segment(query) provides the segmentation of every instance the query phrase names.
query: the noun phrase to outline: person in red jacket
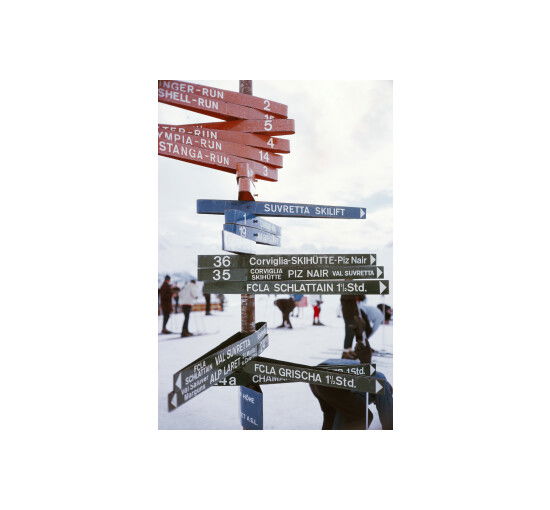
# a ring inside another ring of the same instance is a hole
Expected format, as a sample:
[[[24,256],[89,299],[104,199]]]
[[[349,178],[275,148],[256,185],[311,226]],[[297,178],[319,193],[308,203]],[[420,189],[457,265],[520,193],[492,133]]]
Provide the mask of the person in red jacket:
[[[324,324],[320,322],[320,318],[321,304],[324,303],[320,300],[316,300],[315,304],[313,307],[313,325],[324,325]]]

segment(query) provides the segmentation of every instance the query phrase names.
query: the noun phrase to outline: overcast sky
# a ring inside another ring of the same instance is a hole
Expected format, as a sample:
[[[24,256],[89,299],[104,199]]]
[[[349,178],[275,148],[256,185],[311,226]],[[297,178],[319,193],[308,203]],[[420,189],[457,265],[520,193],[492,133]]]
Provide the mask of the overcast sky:
[[[288,105],[288,117],[295,120],[296,134],[285,137],[290,139],[291,153],[283,155],[283,168],[279,170],[279,182],[260,181],[256,183],[257,201],[295,202],[328,205],[367,207],[367,220],[266,218],[282,227],[282,244],[281,248],[258,245],[257,253],[379,253],[379,265],[391,266],[392,222],[392,81],[253,81],[253,95]],[[196,274],[197,255],[221,253],[221,231],[223,227],[223,215],[196,215],[196,199],[237,199],[237,184],[233,174],[159,156],[159,272],[184,271]],[[217,119],[159,103],[159,123],[179,124],[217,121]],[[238,91],[238,81],[210,81],[179,78],[186,81]]]

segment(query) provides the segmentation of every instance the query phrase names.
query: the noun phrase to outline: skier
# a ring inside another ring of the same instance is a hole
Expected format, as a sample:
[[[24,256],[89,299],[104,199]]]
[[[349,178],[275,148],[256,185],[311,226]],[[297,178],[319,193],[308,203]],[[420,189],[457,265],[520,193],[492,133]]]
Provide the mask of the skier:
[[[163,322],[161,334],[170,334],[171,332],[166,328],[170,315],[172,311],[172,288],[170,284],[170,276],[166,275],[163,282],[161,286],[158,290],[158,295],[160,299],[160,305],[163,316]]]
[[[301,310],[300,305],[301,307],[301,301],[304,296],[303,294],[294,294],[291,296],[295,303],[295,307],[292,312],[292,316],[295,317],[300,317],[301,315]]]
[[[212,315],[211,312],[211,294],[209,293],[203,293],[203,295],[205,299],[205,315]]]
[[[323,415],[322,430],[342,430],[365,429],[368,394],[342,389],[310,384],[310,389],[319,402]],[[375,371],[373,375],[383,387],[383,391],[374,395],[374,400],[383,430],[393,430],[393,389],[383,373]],[[360,363],[371,363],[372,350],[361,343],[357,343],[355,352]],[[323,362],[319,367],[343,364],[354,364],[358,361],[335,359],[330,359]],[[370,426],[373,416],[369,409],[368,422]]]
[[[320,305],[324,302],[320,300],[316,300],[316,304],[313,307],[313,325],[324,325],[324,324],[320,322],[320,315],[321,307]]]
[[[224,312],[224,306],[225,298],[224,294],[217,294],[217,296],[220,308],[220,311]]]
[[[277,328],[283,328],[288,325],[288,328],[292,329],[292,326],[290,322],[290,313],[295,309],[295,303],[294,298],[290,297],[285,299],[283,298],[275,300],[274,303],[280,310],[282,314],[283,318],[283,323]]]
[[[179,302],[179,293],[181,290],[176,283],[172,288],[174,303],[174,313],[178,314]]]
[[[345,329],[344,350],[348,350],[352,347],[354,335],[356,336],[358,341],[361,339],[356,333],[356,318],[360,318],[360,315],[358,307],[358,302],[363,300],[365,296],[363,295],[342,295],[340,300],[341,302],[342,313],[345,324]]]
[[[380,309],[376,307],[367,305],[367,297],[365,300],[359,303],[359,307],[362,317],[365,322],[366,326],[365,331],[367,343],[370,337],[374,334],[379,327],[384,321],[384,316]]]
[[[189,318],[193,303],[199,296],[199,292],[198,287],[195,280],[193,279],[185,286],[180,293],[180,298],[183,314],[184,312],[184,320],[181,335],[181,337],[187,337],[192,336],[188,329],[189,322]]]

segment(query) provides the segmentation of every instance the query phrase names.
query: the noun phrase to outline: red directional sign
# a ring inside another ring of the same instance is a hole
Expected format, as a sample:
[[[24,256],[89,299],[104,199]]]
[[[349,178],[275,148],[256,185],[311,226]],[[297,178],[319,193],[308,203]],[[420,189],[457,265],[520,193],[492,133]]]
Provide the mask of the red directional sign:
[[[264,119],[271,116],[259,110],[251,108],[204,97],[158,87],[158,101],[167,104],[188,110],[212,116],[223,120],[242,119]]]
[[[250,133],[277,135],[289,135],[295,133],[294,123],[294,119],[267,119],[263,120],[240,120],[224,122],[201,123],[197,124],[181,125],[177,127],[183,127],[187,129],[197,129],[208,128],[218,130],[229,130]]]
[[[159,80],[159,88],[179,92],[183,94],[192,94],[215,100],[220,100],[226,102],[261,110],[262,112],[270,114],[276,117],[286,118],[288,115],[288,109],[286,105],[277,102],[250,95],[208,86],[173,80]]]
[[[159,124],[157,129],[182,134],[186,133],[192,135],[215,140],[227,141],[259,148],[272,152],[285,153],[290,153],[290,141],[286,139],[274,137],[275,136],[260,135],[227,130],[223,130],[207,128],[189,128],[185,126],[181,126],[165,124]]]
[[[187,146],[216,151],[243,157],[245,158],[279,167],[283,167],[283,160],[282,156],[260,149],[238,144],[232,142],[215,140],[211,138],[205,138],[184,133],[175,133],[167,130],[159,129],[158,136],[161,139],[172,142],[180,143]]]
[[[185,161],[212,168],[233,173],[236,173],[237,167],[237,163],[246,163],[249,170],[253,171],[257,178],[270,181],[278,181],[278,172],[277,168],[241,157],[228,154],[221,152],[185,145],[181,143],[158,139],[158,154],[164,156],[183,161]]]

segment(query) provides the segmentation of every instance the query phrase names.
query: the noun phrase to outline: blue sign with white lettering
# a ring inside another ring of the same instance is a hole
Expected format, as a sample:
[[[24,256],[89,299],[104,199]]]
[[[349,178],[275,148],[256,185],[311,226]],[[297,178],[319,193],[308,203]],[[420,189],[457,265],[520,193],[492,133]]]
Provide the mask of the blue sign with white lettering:
[[[233,210],[225,210],[225,223],[242,225],[259,229],[277,236],[281,236],[281,227],[245,211]]]
[[[244,430],[263,430],[263,394],[254,390],[244,386],[240,386],[240,401],[241,423]]]
[[[307,204],[270,202],[248,201],[220,200],[200,199],[197,202],[197,213],[202,214],[223,214],[230,209],[234,209],[260,216],[291,217],[318,218],[347,219],[364,219],[366,216],[366,208]]]
[[[280,246],[281,242],[279,237],[259,229],[242,225],[230,224],[224,224],[224,230],[227,232],[231,232],[246,239],[252,240],[259,244],[271,245],[272,246]]]

